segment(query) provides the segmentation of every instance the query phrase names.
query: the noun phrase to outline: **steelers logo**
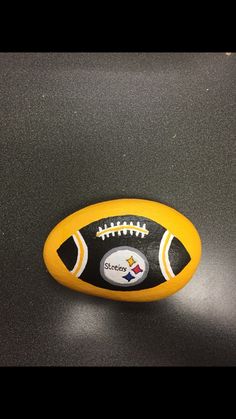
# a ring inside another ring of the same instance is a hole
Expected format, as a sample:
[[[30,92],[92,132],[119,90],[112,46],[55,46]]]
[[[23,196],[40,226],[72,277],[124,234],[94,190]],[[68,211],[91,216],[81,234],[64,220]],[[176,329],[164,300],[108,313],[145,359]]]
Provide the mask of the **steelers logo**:
[[[104,280],[114,285],[125,287],[130,287],[137,284],[141,283],[146,277],[149,269],[149,265],[147,260],[143,253],[136,249],[132,247],[124,246],[114,248],[106,253],[103,257],[100,263],[100,273]]]

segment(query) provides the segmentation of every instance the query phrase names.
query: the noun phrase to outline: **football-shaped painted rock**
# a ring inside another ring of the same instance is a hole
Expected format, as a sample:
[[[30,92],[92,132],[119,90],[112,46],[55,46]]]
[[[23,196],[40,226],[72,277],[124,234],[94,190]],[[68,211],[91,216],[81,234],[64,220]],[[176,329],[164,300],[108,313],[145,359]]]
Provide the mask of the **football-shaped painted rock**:
[[[43,255],[48,270],[55,279],[62,284],[75,290],[94,295],[115,300],[136,301],[150,301],[167,297],[181,288],[189,281],[197,267],[201,254],[201,242],[197,231],[191,222],[177,211],[163,204],[151,201],[139,199],[120,199],[103,202],[83,208],[62,220],[50,233],[45,243]]]

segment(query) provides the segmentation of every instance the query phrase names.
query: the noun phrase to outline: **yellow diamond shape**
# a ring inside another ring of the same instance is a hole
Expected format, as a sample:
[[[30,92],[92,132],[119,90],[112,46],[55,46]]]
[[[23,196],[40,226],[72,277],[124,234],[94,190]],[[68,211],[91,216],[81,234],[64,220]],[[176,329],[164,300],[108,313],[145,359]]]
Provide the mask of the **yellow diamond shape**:
[[[131,266],[135,263],[137,262],[133,259],[133,256],[131,256],[128,260],[127,258],[127,262],[129,263],[129,266]]]

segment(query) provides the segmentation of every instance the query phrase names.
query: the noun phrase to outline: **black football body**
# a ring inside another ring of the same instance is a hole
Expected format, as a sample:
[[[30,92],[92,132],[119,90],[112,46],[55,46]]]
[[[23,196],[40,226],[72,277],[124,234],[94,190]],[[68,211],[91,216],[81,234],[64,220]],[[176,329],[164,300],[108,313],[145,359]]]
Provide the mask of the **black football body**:
[[[131,215],[104,218],[94,222],[80,229],[79,234],[81,235],[86,247],[87,258],[83,270],[79,276],[80,279],[93,285],[104,289],[124,291],[128,291],[141,290],[155,287],[168,280],[168,278],[161,267],[160,258],[160,247],[167,230],[159,224],[148,218]],[[190,259],[189,254],[183,245],[176,237],[172,236],[171,242],[168,249],[168,263],[173,276],[177,275],[189,263]],[[72,271],[78,259],[80,250],[75,241],[73,235],[66,239],[57,250],[59,256],[69,271]],[[109,255],[114,251],[121,249],[121,255],[123,249],[127,249],[130,254],[126,260],[116,265],[109,264]],[[117,284],[112,281],[106,280],[101,267],[104,260],[105,267],[109,269],[116,269],[123,282]],[[140,279],[141,282],[135,282],[135,276],[138,269],[143,273],[146,269],[145,275],[145,279]],[[141,268],[135,261],[139,254],[144,263]],[[133,257],[130,262],[134,262],[131,266],[127,263],[128,259]]]

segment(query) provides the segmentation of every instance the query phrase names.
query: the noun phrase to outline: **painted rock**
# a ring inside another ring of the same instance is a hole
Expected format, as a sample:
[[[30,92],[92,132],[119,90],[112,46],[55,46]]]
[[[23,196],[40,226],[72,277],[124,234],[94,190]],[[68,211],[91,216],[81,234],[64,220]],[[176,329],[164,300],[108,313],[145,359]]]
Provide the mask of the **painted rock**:
[[[81,292],[115,300],[134,301],[150,301],[167,297],[180,289],[190,280],[198,265],[201,254],[201,243],[199,235],[192,223],[184,216],[172,208],[157,202],[139,199],[119,199],[98,203],[84,208],[65,218],[51,231],[44,245],[43,257],[48,270],[57,281],[68,287]]]

